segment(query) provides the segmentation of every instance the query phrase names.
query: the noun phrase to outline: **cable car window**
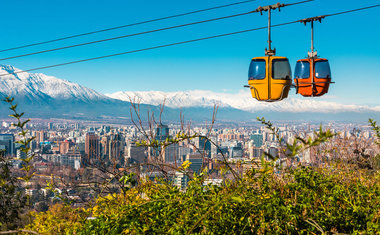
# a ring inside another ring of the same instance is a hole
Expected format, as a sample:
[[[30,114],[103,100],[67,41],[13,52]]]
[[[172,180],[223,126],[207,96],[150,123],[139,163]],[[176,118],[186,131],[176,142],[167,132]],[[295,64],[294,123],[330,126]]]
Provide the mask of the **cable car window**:
[[[295,68],[295,72],[294,74],[295,78],[309,78],[310,74],[310,63],[307,61],[298,61]]]
[[[330,67],[328,61],[319,61],[315,63],[315,76],[318,78],[331,78],[331,74]]]
[[[252,60],[249,68],[249,72],[248,77],[249,75],[249,80],[260,80],[265,78],[266,76],[266,61],[262,59],[254,59],[256,60]]]
[[[290,65],[288,59],[274,59],[272,63],[272,67],[273,73],[272,75],[273,79],[291,79],[291,70]]]

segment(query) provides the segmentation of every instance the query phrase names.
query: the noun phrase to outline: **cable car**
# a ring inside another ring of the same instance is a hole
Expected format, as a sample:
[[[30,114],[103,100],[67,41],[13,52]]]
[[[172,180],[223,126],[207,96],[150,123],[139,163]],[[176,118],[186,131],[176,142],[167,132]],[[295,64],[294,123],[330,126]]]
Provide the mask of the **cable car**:
[[[256,57],[252,59],[249,70],[249,78],[248,83],[251,90],[252,97],[260,101],[268,101],[266,102],[279,101],[288,97],[289,90],[292,83],[291,76],[291,70],[289,62],[286,57],[272,56],[268,56],[260,57]]]
[[[256,11],[262,12],[263,11],[268,11],[268,40],[269,50],[265,49],[265,56],[261,57],[256,57],[251,60],[248,75],[248,86],[244,86],[250,88],[252,97],[260,101],[272,102],[279,101],[288,97],[289,90],[292,85],[292,81],[291,68],[288,59],[285,57],[275,56],[276,49],[271,50],[271,9],[276,9],[285,6],[285,4],[278,4],[280,3],[264,7],[259,7]]]
[[[329,86],[331,82],[331,73],[329,63],[327,59],[319,58],[308,58],[304,59],[298,60],[295,68],[294,77],[296,89],[296,92],[306,97],[314,97],[321,96],[328,93]]]
[[[331,81],[331,72],[328,60],[323,58],[319,58],[316,51],[314,51],[314,33],[313,29],[314,21],[320,21],[326,16],[319,16],[300,20],[300,22],[305,24],[311,21],[311,52],[308,52],[308,57],[305,59],[301,59],[297,61],[294,74],[294,80],[296,89],[296,93],[298,93],[305,97],[316,97],[321,96],[328,93],[330,83],[335,83]]]

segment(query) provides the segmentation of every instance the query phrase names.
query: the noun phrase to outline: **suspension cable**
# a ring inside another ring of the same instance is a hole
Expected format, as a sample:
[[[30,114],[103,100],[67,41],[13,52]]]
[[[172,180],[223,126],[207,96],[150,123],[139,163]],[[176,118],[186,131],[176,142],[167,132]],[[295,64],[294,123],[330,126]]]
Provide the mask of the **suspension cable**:
[[[40,54],[50,52],[67,49],[77,47],[109,41],[114,40],[131,37],[141,35],[158,32],[172,29],[184,27],[203,23],[215,21],[225,19],[241,16],[246,15],[253,13],[253,12],[249,11],[251,12],[240,13],[238,14],[221,17],[206,20],[195,22],[179,25],[168,27],[157,29],[141,32],[130,34],[115,37],[98,40],[87,42],[61,47],[45,50],[30,53],[13,56],[4,58],[0,58],[0,61],[18,58],[28,56]]]
[[[122,55],[134,53],[151,50],[167,47],[184,44],[216,38],[228,36],[250,32],[267,28],[267,26],[251,29],[222,34],[206,37],[173,43],[162,45],[151,47],[135,50],[118,53],[107,55],[79,60],[62,63],[35,68],[14,72],[12,73],[0,74],[0,77],[7,76],[7,75],[23,73],[38,70],[56,67],[62,66],[79,63],[89,61],[112,57]],[[340,15],[357,11],[378,7],[380,6],[380,4],[372,6],[345,11],[326,15],[324,17]],[[288,25],[296,23],[302,22],[306,19],[301,19],[303,20],[299,20],[278,24],[271,26],[274,27]]]
[[[242,4],[253,2],[258,0],[244,0],[246,1],[242,1],[234,3],[223,5],[207,8],[179,14],[175,15],[158,18],[139,22],[123,25],[107,28],[94,31],[67,36],[50,40],[19,46],[0,50],[0,53],[3,52],[30,47],[54,42],[61,41],[73,38],[85,36],[109,31],[123,28],[135,26],[154,22],[159,21],[185,16],[198,13],[214,10]]]
[[[23,57],[40,54],[50,52],[68,49],[71,48],[77,47],[109,41],[114,40],[131,37],[163,31],[168,30],[184,27],[215,21],[237,17],[260,12],[261,14],[261,10],[253,10],[255,11],[251,11],[232,15],[215,18],[200,21],[183,24],[174,26],[161,28],[142,32],[125,35],[109,38],[82,43],[56,48],[45,50],[29,53],[13,56],[10,57],[0,58],[0,62],[1,61],[18,58]],[[288,6],[309,2],[314,0],[306,0],[300,2],[289,4],[282,4],[282,6]]]
[[[234,32],[206,37],[195,39],[184,41],[178,42],[162,45],[151,47],[124,52],[112,54],[96,57],[73,61],[57,64],[46,66],[15,72],[14,73],[0,74],[0,77],[5,76],[11,74],[15,74],[28,72],[38,70],[61,66],[78,63],[95,60],[112,57],[122,55],[128,54],[145,51],[161,48],[167,47],[184,44],[194,42],[206,40],[221,37],[227,36],[244,33],[268,28],[267,27],[266,25],[265,27],[263,27],[252,29],[245,30]],[[282,24],[281,25],[282,25],[294,23],[298,22],[300,21],[292,21],[294,22],[290,22]],[[280,25],[279,25],[274,25],[271,27],[280,26]]]

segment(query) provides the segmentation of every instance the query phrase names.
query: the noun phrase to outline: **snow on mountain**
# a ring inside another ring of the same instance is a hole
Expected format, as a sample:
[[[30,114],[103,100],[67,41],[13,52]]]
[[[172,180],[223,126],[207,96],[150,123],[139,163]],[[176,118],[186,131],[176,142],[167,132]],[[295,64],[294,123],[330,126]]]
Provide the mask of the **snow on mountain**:
[[[266,102],[260,102],[252,99],[250,92],[246,90],[242,90],[235,94],[227,93],[219,93],[206,90],[194,90],[190,91],[167,92],[155,91],[121,91],[111,94],[106,94],[108,97],[125,101],[138,97],[141,101],[141,103],[155,105],[162,104],[165,99],[165,105],[172,108],[189,107],[211,107],[215,104],[219,105],[219,107],[231,107],[237,109],[251,112],[262,111],[291,112],[296,113],[301,112],[324,113],[355,112],[369,111],[370,112],[380,112],[380,106],[372,107],[361,105],[347,105],[315,98],[289,98],[279,102],[268,103]]]
[[[165,106],[173,108],[190,107],[211,107],[215,104],[223,107],[230,105],[223,103],[222,99],[216,96],[212,97],[205,97],[205,91],[186,91],[172,92],[150,91],[143,91],[139,92],[127,91],[122,91],[111,94],[106,94],[108,97],[125,101],[130,101],[130,99],[137,99],[141,101],[141,103],[155,105],[161,105],[165,99]]]
[[[33,101],[46,101],[50,99],[69,100],[69,99],[86,102],[97,100],[104,100],[109,98],[102,94],[93,90],[72,82],[43,74],[41,73],[27,73],[27,72],[15,74],[10,74],[16,72],[22,71],[10,65],[0,65],[0,75],[8,74],[0,77],[0,94],[16,97],[23,97]]]
[[[315,117],[329,113],[338,117],[338,115],[346,117],[345,113],[350,111],[351,115],[362,116],[362,114],[369,116],[375,113],[380,115],[380,106],[373,107],[362,105],[351,105],[341,104],[321,98],[289,98],[282,101],[273,103],[259,102],[251,98],[251,93],[247,90],[242,90],[234,94],[228,93],[215,92],[206,90],[196,90],[172,92],[150,91],[122,91],[111,94],[104,95],[91,89],[69,81],[39,73],[26,73],[11,74],[22,71],[10,65],[0,65],[0,98],[4,96],[10,96],[15,97],[18,103],[25,103],[29,105],[24,106],[30,114],[42,116],[54,115],[59,116],[63,113],[66,115],[77,115],[82,112],[85,117],[91,116],[96,117],[100,115],[117,116],[129,114],[129,102],[131,97],[133,102],[138,98],[142,104],[155,105],[161,105],[165,99],[165,105],[173,110],[165,110],[174,116],[178,108],[191,108],[192,112],[187,115],[202,118],[200,115],[204,113],[216,104],[219,106],[222,116],[229,120],[249,115],[258,111],[267,113],[272,112],[277,117],[287,114],[290,118],[301,117],[306,114],[310,114]],[[146,108],[155,108],[146,106]]]

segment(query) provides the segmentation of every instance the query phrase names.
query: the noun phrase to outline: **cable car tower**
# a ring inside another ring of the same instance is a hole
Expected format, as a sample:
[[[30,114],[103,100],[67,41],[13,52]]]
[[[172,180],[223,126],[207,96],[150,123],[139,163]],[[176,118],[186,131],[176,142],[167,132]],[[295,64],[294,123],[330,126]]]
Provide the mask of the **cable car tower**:
[[[295,69],[294,80],[296,89],[296,93],[306,97],[316,97],[321,96],[328,93],[329,85],[335,82],[331,82],[331,73],[329,64],[328,60],[323,58],[319,58],[316,51],[314,51],[314,22],[317,21],[321,22],[326,16],[317,16],[300,20],[300,22],[304,24],[311,23],[311,50],[308,54],[307,58],[298,60]]]
[[[275,56],[276,52],[276,49],[272,49],[271,44],[271,16],[272,10],[278,9],[280,12],[280,8],[286,6],[294,4],[284,4],[279,3],[262,7],[259,7],[254,11],[262,13],[264,11],[268,11],[268,48],[265,49],[265,56],[261,57],[254,57],[251,61],[248,75],[248,86],[244,86],[251,89],[252,97],[260,101],[272,102],[281,100],[288,97],[289,90],[292,85],[291,70],[289,62],[286,57]]]

